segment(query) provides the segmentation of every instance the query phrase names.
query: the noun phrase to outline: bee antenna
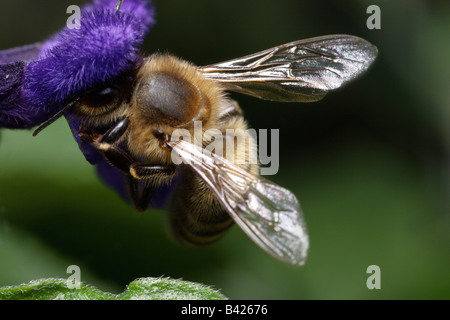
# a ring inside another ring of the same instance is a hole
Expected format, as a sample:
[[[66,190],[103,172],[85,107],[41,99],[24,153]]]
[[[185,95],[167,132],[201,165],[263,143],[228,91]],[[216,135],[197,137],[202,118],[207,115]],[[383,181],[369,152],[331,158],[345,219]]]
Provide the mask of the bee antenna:
[[[115,13],[117,13],[119,11],[124,0],[118,0],[115,8]]]
[[[76,103],[78,102],[79,98],[76,99],[68,104],[63,108],[57,112],[48,119],[37,128],[32,134],[32,136],[36,136],[39,133],[44,129],[54,122],[59,118],[64,115],[64,113]]]

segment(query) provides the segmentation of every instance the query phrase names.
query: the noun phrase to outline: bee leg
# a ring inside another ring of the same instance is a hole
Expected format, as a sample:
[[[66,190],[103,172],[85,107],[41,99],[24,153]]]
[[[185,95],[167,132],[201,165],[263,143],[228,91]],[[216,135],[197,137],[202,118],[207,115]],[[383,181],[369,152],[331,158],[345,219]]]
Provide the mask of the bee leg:
[[[111,144],[116,143],[122,136],[125,132],[128,127],[129,122],[128,118],[125,118],[115,124],[103,135],[96,132],[90,128],[82,126],[80,129],[79,135],[82,140],[91,144],[99,150],[106,149],[110,143]]]
[[[158,186],[164,181],[166,181],[175,175],[176,170],[175,166],[153,165],[146,165],[138,163],[132,163],[129,169],[128,184],[131,196],[133,200],[134,206],[138,211],[145,211],[148,207],[151,199]],[[140,191],[139,184],[139,180],[144,181],[144,185]]]
[[[150,179],[161,178],[163,179],[174,175],[176,170],[175,166],[165,165],[149,165],[134,163],[130,167],[130,172],[132,176],[136,179]]]
[[[112,166],[116,167],[124,173],[126,177],[129,193],[134,206],[138,211],[145,211],[147,208],[155,190],[162,180],[166,180],[175,174],[175,166],[149,165],[141,164],[137,162],[125,151],[115,144],[123,135],[127,129],[129,122],[126,118],[113,125],[105,134],[101,135],[89,129],[85,128],[81,130],[80,135],[83,140],[88,142],[94,147],[101,152],[106,159]],[[142,185],[139,180],[145,180]]]
[[[146,184],[141,188],[139,181],[132,177],[130,173],[127,175],[127,183],[128,189],[134,208],[139,211],[142,212],[148,209],[151,200],[156,189],[154,186]]]
[[[127,176],[128,188],[133,204],[136,210],[141,211],[145,211],[148,207],[154,193],[158,187],[164,182],[172,178],[175,174],[176,170],[175,166],[151,165],[146,165],[134,162],[134,163],[129,164],[128,171],[124,172]]]
[[[100,142],[103,143],[107,143],[112,144],[117,142],[123,135],[127,129],[129,124],[129,118],[125,118],[118,122],[105,133],[102,137]]]
[[[123,172],[126,176],[129,194],[135,208],[139,211],[145,211],[148,207],[151,199],[157,187],[160,183],[158,182],[173,176],[175,173],[175,166],[147,165],[138,163],[126,152],[116,145],[108,144],[108,148],[100,150],[110,164],[116,167]],[[103,143],[101,144],[104,146],[107,144]],[[143,185],[140,181],[144,181]]]
[[[103,143],[91,144],[99,149],[107,161],[113,166],[122,171],[125,176],[129,195],[134,207],[139,211],[144,211],[148,206],[155,189],[145,185],[141,187],[138,180],[133,177],[130,171],[131,167],[135,163],[133,158],[126,152],[117,146],[112,144]],[[103,147],[100,149],[99,146]]]
[[[148,207],[151,199],[158,186],[160,185],[160,181],[166,180],[175,174],[175,166],[147,165],[141,164],[137,162],[126,152],[116,145],[110,144],[107,149],[102,149],[101,151],[109,163],[123,172],[126,177],[129,195],[134,206],[138,211],[145,211]]]
[[[80,136],[82,140],[89,143],[103,154],[110,164],[116,167],[126,173],[130,173],[130,167],[135,161],[130,155],[115,144],[123,135],[127,129],[129,122],[128,118],[124,118],[113,126],[103,135],[97,133],[89,128],[82,128],[80,131]]]

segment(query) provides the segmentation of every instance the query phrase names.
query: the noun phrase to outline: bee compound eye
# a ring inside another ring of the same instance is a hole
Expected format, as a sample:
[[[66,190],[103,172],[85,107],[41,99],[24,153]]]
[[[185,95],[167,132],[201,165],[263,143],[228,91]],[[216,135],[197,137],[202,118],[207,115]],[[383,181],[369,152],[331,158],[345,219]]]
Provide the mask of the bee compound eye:
[[[122,96],[123,94],[121,88],[118,86],[103,86],[92,90],[85,93],[80,99],[80,101],[75,109],[76,113],[86,116],[91,116],[95,117],[107,114],[111,112],[120,106],[122,101]]]
[[[202,97],[198,89],[192,84],[184,79],[175,76],[171,74],[163,73],[153,73],[142,79],[140,84],[136,93],[136,102],[140,107],[142,114],[146,116],[154,122],[163,123],[169,123],[174,125],[188,122],[192,120],[198,112],[200,108],[203,104]]]
[[[93,90],[85,94],[81,101],[82,104],[90,108],[101,108],[109,106],[114,108],[119,103],[121,94],[119,88],[112,86],[107,86],[109,87],[104,87]]]

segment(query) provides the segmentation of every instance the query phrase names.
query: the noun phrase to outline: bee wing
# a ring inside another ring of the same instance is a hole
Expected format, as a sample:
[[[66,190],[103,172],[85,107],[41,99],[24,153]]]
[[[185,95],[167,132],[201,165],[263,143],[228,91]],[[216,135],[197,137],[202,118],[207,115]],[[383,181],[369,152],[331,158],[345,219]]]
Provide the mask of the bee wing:
[[[306,227],[298,200],[290,191],[266,180],[254,176],[233,163],[219,156],[185,141],[167,142],[174,152],[201,177],[213,192],[226,210],[243,231],[257,244],[268,253],[281,260],[292,264],[303,265],[306,259],[309,243]]]
[[[312,102],[322,99],[328,91],[337,89],[366,71],[377,56],[377,48],[365,40],[355,36],[345,35],[330,35],[296,41],[282,45],[240,58],[199,68],[198,69],[205,77],[222,83],[226,89],[250,95],[262,99],[275,101],[294,102]]]

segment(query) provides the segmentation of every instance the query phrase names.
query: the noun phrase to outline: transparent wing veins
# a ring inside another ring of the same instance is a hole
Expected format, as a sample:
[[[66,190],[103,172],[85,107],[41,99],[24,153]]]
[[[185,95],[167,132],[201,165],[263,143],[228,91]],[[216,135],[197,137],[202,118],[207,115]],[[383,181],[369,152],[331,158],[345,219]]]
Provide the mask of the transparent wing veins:
[[[347,35],[331,35],[292,42],[243,57],[199,68],[198,69],[206,77],[222,83],[226,89],[239,92],[268,100],[291,102],[310,102],[319,100],[325,96],[327,92],[338,88],[357,77],[368,69],[377,56],[377,48],[365,40],[358,37]]]
[[[302,213],[297,199],[290,191],[271,182],[254,176],[233,163],[219,156],[185,141],[167,142],[180,158],[199,175],[213,192],[229,214],[244,232],[257,244],[268,253],[281,260],[292,264],[301,265],[305,262],[309,245],[308,235]]]

